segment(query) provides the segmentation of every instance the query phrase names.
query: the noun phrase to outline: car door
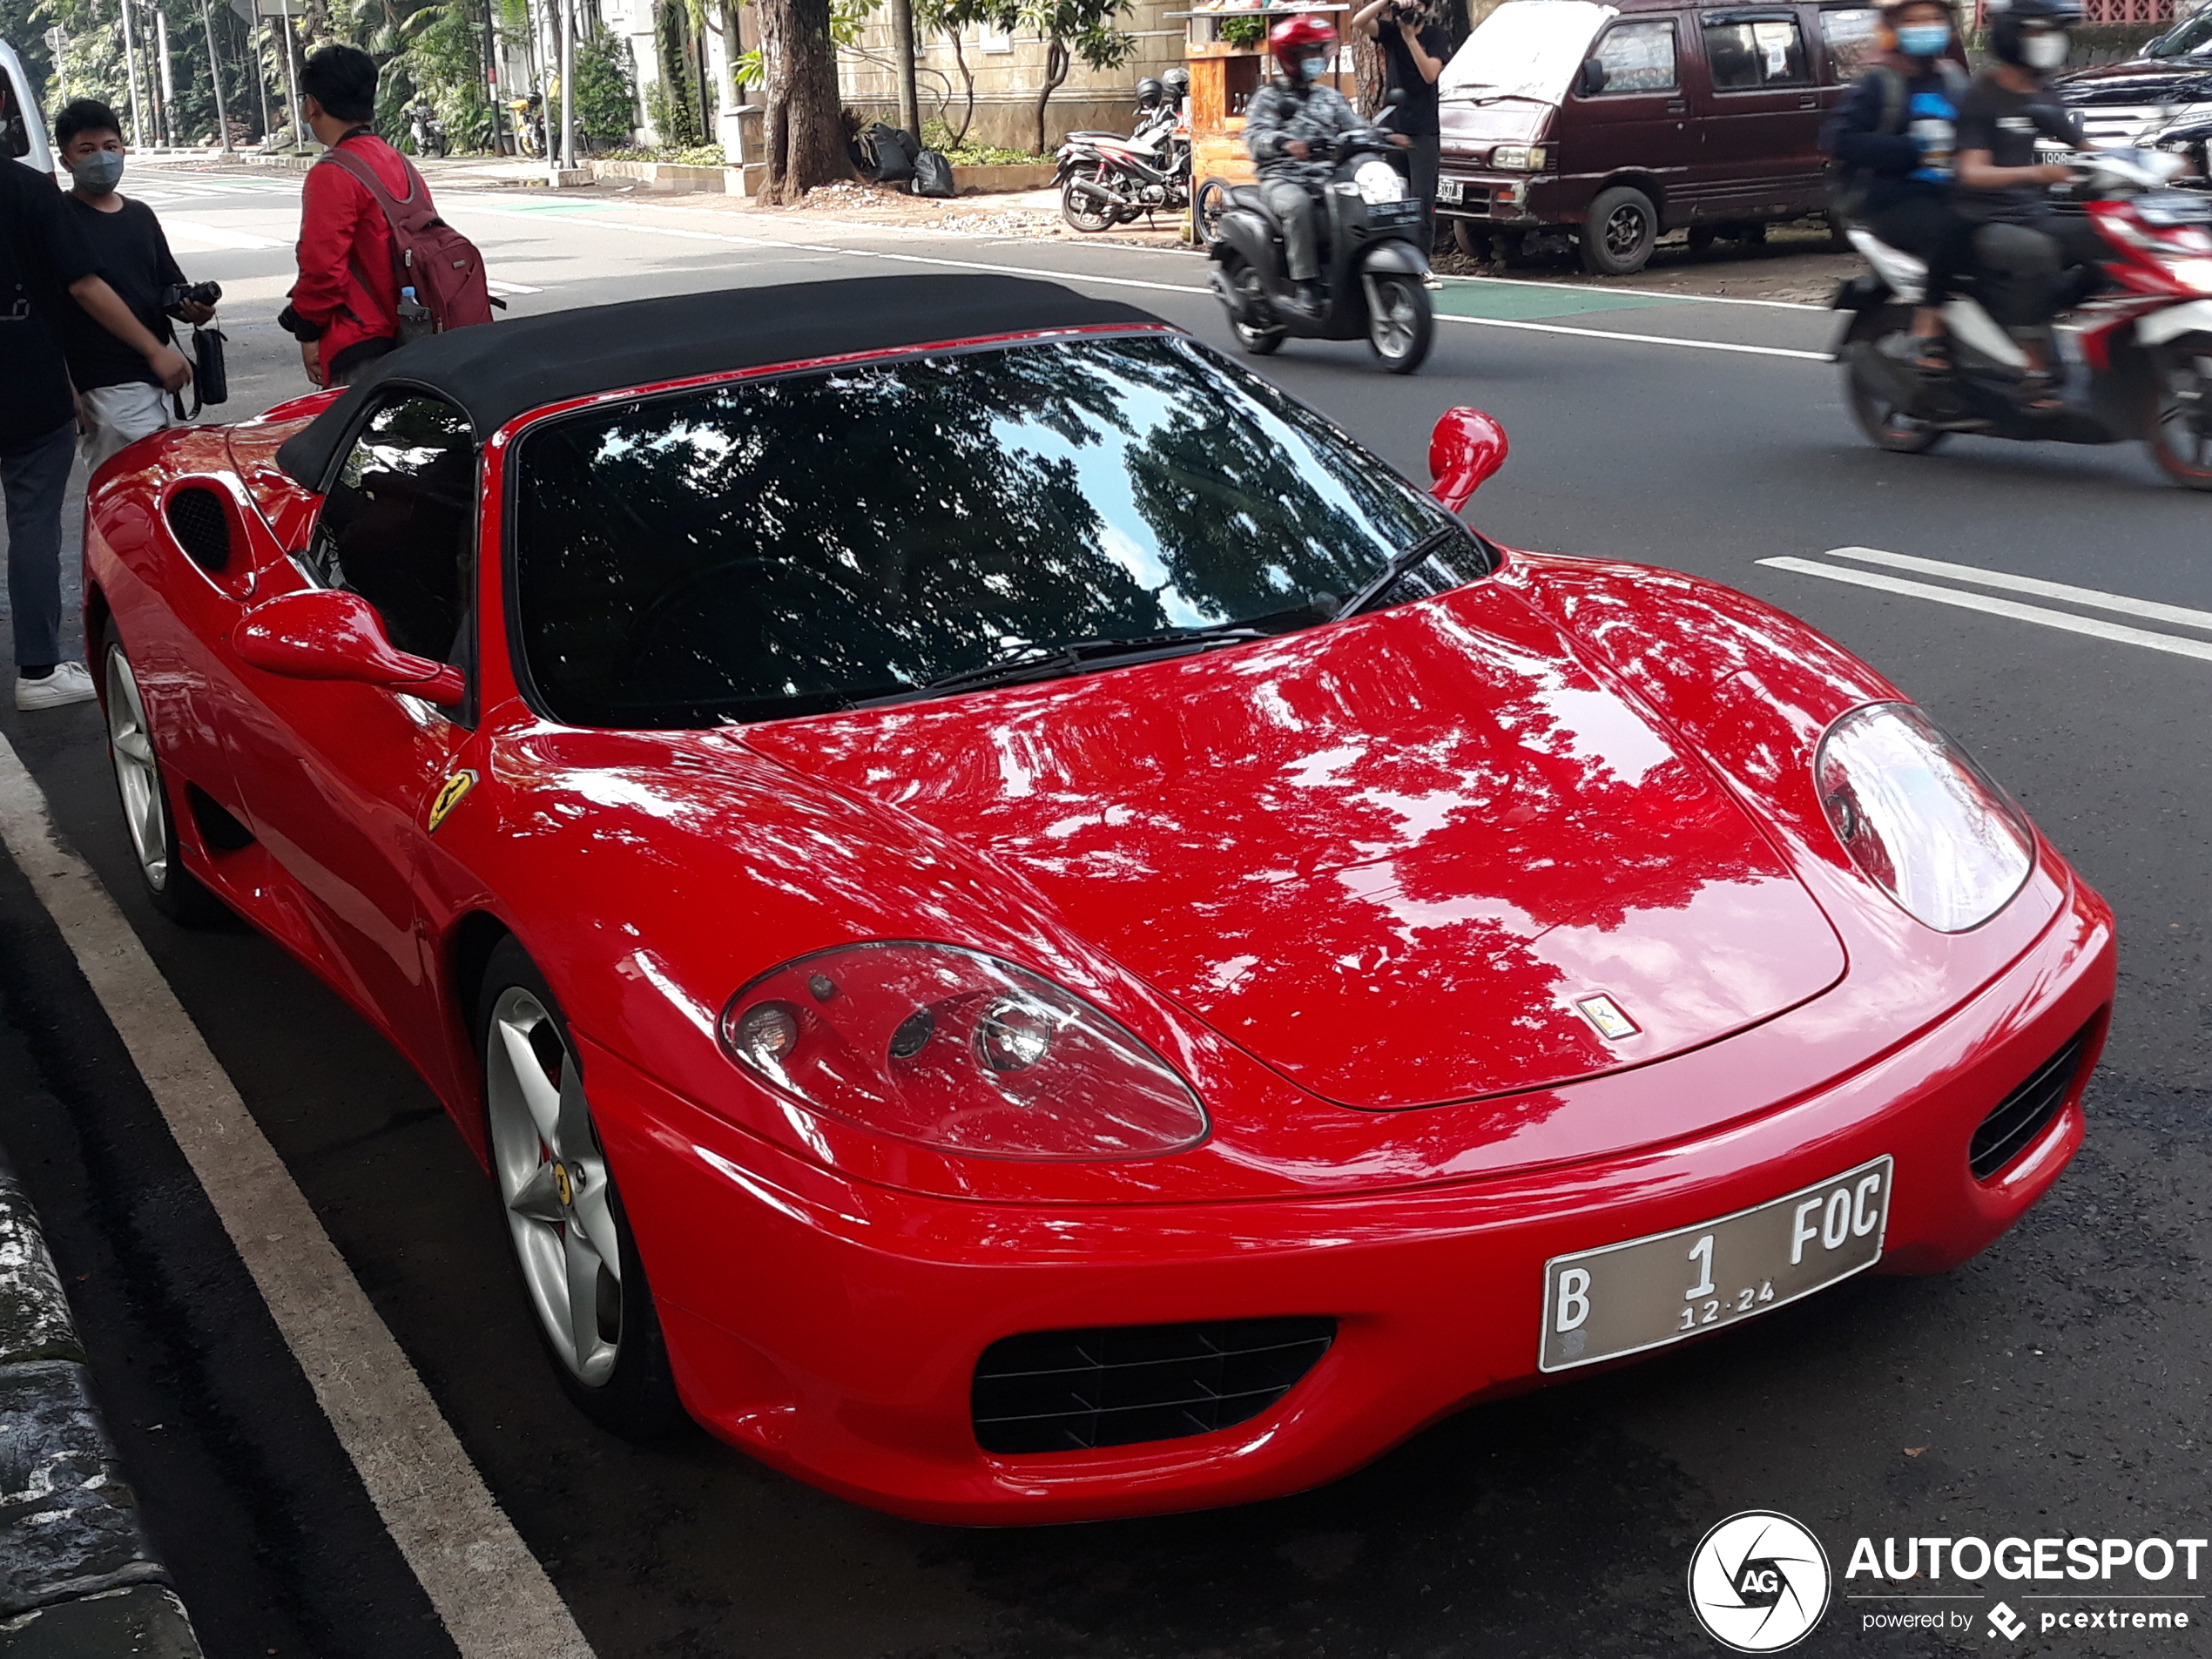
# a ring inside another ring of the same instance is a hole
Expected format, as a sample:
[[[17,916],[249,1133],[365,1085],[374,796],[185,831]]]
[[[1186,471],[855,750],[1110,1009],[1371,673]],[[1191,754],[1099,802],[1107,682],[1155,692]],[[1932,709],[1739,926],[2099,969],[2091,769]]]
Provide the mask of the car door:
[[[434,998],[415,884],[429,802],[456,772],[472,733],[462,710],[442,710],[414,696],[361,684],[291,678],[239,665],[248,706],[233,736],[234,764],[244,810],[254,835],[293,881],[334,975],[406,1052],[435,1049]],[[347,588],[368,599],[399,649],[470,670],[477,450],[466,415],[444,400],[399,388],[368,412],[325,497],[304,552],[268,575],[259,599],[313,585]]]
[[[1824,197],[1824,165],[1817,145],[1824,108],[1804,18],[1795,5],[1766,5],[1706,11],[1699,15],[1701,42],[1710,91],[1710,112],[1703,124],[1705,155],[1698,193],[1700,219],[1779,219],[1819,206]]]
[[[1662,223],[1677,223],[1673,199],[1688,180],[1697,154],[1689,94],[1683,82],[1681,42],[1675,14],[1616,17],[1594,41],[1589,54],[1602,70],[1602,84],[1593,91],[1584,84],[1571,93],[1561,123],[1561,161],[1566,198],[1578,213],[1610,181],[1623,174],[1644,174],[1657,185]]]

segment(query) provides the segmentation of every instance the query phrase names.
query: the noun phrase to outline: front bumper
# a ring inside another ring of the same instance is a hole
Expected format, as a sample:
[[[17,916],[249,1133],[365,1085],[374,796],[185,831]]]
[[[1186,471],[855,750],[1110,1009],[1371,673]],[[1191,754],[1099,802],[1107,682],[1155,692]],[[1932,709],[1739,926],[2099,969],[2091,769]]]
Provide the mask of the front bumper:
[[[1440,177],[1436,207],[1440,215],[1523,227],[1546,222],[1543,210],[1548,197],[1555,192],[1555,179],[1543,172],[1488,172],[1447,173]]]
[[[731,1127],[585,1040],[583,1069],[653,1287],[686,1406],[715,1433],[775,1467],[857,1501],[922,1520],[965,1524],[1044,1523],[1188,1509],[1278,1496],[1341,1476],[1458,1407],[1534,1384],[1547,1259],[1729,1214],[1824,1180],[1886,1152],[1896,1165],[1884,1272],[1939,1272],[1986,1248],[2047,1190],[2081,1142],[2080,1088],[2101,1046],[2115,974],[2110,913],[2076,883],[2067,902],[2025,954],[1949,1015],[1871,1062],[1745,1123],[1618,1157],[1483,1179],[1325,1198],[1215,1204],[1013,1206],[927,1197],[843,1177]],[[970,1421],[970,1384],[978,1356],[995,1339],[1029,1331],[1300,1315],[1335,1317],[1336,1343],[1277,1406],[1251,1421],[1202,1436],[1089,1452],[995,1456],[979,1449]],[[1969,1140],[1994,1105],[2085,1028],[2087,1050],[2059,1115],[1991,1182],[1976,1181],[1966,1165]],[[1665,1062],[1647,1069],[1649,1087],[1667,1088]]]

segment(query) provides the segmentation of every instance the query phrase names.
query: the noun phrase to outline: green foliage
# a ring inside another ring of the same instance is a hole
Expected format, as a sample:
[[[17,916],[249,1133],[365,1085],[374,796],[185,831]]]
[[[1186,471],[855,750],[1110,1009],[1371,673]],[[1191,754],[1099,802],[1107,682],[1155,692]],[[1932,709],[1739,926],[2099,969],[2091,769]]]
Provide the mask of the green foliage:
[[[427,98],[445,127],[449,145],[455,150],[490,149],[494,124],[482,79],[482,38],[481,17],[469,0],[433,0],[396,24],[391,34],[395,51],[383,64],[380,78],[379,117],[388,132],[397,130],[397,114],[419,96]]]
[[[1257,17],[1226,17],[1217,20],[1216,30],[1218,38],[1222,43],[1244,50],[1250,50],[1261,44],[1265,38],[1267,24],[1265,19]]]
[[[835,47],[848,48],[860,44],[867,19],[880,5],[881,0],[830,0],[830,36]],[[764,87],[766,82],[761,51],[756,49],[738,54],[733,61],[732,70],[739,84],[756,88]],[[915,25],[918,31],[935,24],[924,25],[921,10],[915,11]]]
[[[64,85],[68,98],[95,97],[114,106],[129,133],[130,102],[123,33],[115,0],[0,0],[0,35],[17,45],[41,94],[49,119],[58,111]],[[180,142],[193,143],[216,136],[216,105],[208,69],[207,33],[196,0],[161,0],[158,10],[166,17],[174,91],[169,129]],[[210,17],[224,74],[223,91],[228,114],[258,122],[259,99],[253,87],[251,44],[246,24],[218,0]],[[140,84],[147,144],[158,141],[153,100],[159,88],[152,44],[158,32],[145,11],[139,12]],[[67,39],[57,78],[52,74],[44,36],[54,25],[62,28]]]
[[[942,152],[954,165],[971,166],[1030,165],[1051,161],[1052,158],[1000,146],[955,140],[945,122],[933,118],[924,120],[921,139],[925,147]]]
[[[664,143],[678,148],[700,145],[706,138],[698,99],[699,93],[687,28],[690,19],[688,0],[663,0],[657,12],[655,30],[658,77],[647,93],[648,111],[653,125]]]
[[[574,74],[579,142],[595,152],[628,144],[634,136],[637,118],[637,98],[624,44],[603,24],[575,44]]]
[[[1036,107],[1035,148],[1045,149],[1045,110],[1051,95],[1064,81],[1075,61],[1098,71],[1118,68],[1136,55],[1136,36],[1118,25],[1132,9],[1132,0],[938,0],[933,10],[936,27],[954,28],[973,24],[990,26],[1010,34],[1021,30],[1041,37],[1046,43],[1046,61]]]

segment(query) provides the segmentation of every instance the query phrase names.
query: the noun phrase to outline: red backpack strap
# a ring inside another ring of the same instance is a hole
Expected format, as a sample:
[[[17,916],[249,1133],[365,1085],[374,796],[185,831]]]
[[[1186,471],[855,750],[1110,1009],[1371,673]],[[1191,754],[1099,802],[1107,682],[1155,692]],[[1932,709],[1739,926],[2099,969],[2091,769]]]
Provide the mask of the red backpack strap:
[[[415,204],[419,194],[427,196],[427,189],[413,165],[401,157],[408,180],[408,192],[404,197],[395,197],[365,159],[347,153],[341,145],[329,150],[318,164],[334,163],[362,185],[378,203],[395,233],[400,232],[399,214]]]

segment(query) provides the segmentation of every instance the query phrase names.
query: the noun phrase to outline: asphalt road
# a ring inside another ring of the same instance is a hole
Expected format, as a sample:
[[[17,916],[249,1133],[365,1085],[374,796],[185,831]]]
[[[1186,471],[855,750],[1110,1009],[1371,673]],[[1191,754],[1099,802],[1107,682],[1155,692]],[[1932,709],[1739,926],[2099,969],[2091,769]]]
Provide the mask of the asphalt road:
[[[1803,614],[1885,670],[1964,740],[2115,906],[2122,934],[2121,993],[2083,1153],[2047,1201],[1981,1258],[1936,1280],[1865,1278],[1691,1350],[1460,1416],[1325,1490],[1228,1513],[1062,1529],[956,1532],[881,1518],[771,1474],[702,1435],[646,1451],[599,1435],[566,1406],[532,1339],[489,1185],[419,1079],[279,949],[248,931],[181,932],[140,905],[92,709],[0,718],[71,840],[98,872],[597,1654],[800,1659],[1123,1659],[1704,1653],[1681,1589],[1690,1547],[1720,1517],[1759,1507],[1802,1519],[1836,1550],[1858,1534],[2197,1535],[2212,1533],[2206,1448],[2211,1112],[2212,659],[1960,604],[1979,596],[2205,645],[2212,616],[2159,617],[2003,583],[2020,577],[2212,614],[2212,499],[2171,489],[2138,452],[1958,442],[1932,458],[1887,457],[1864,446],[1842,414],[1817,310],[1457,283],[1431,364],[1410,381],[1375,374],[1361,347],[1291,345],[1262,368],[1418,478],[1435,415],[1472,402],[1502,420],[1514,451],[1468,516],[1507,543],[1641,558],[1728,581]],[[121,1046],[19,871],[0,860],[0,1130],[46,1217],[123,1453],[212,1655],[393,1656],[454,1653]],[[523,311],[738,284],[974,265],[1063,273],[1231,346],[1196,257],[845,228],[802,215],[768,223],[708,208],[481,193],[442,199]],[[275,327],[297,210],[290,179],[139,173],[191,274],[224,282],[236,414],[300,388],[294,352]],[[2208,1602],[2186,1633],[1997,1637],[1862,1631],[1859,1603],[1840,1603],[1802,1652],[2202,1653]],[[1946,562],[1971,574],[1905,570],[1841,547]],[[1855,585],[1835,571],[1924,583],[1954,599]]]

